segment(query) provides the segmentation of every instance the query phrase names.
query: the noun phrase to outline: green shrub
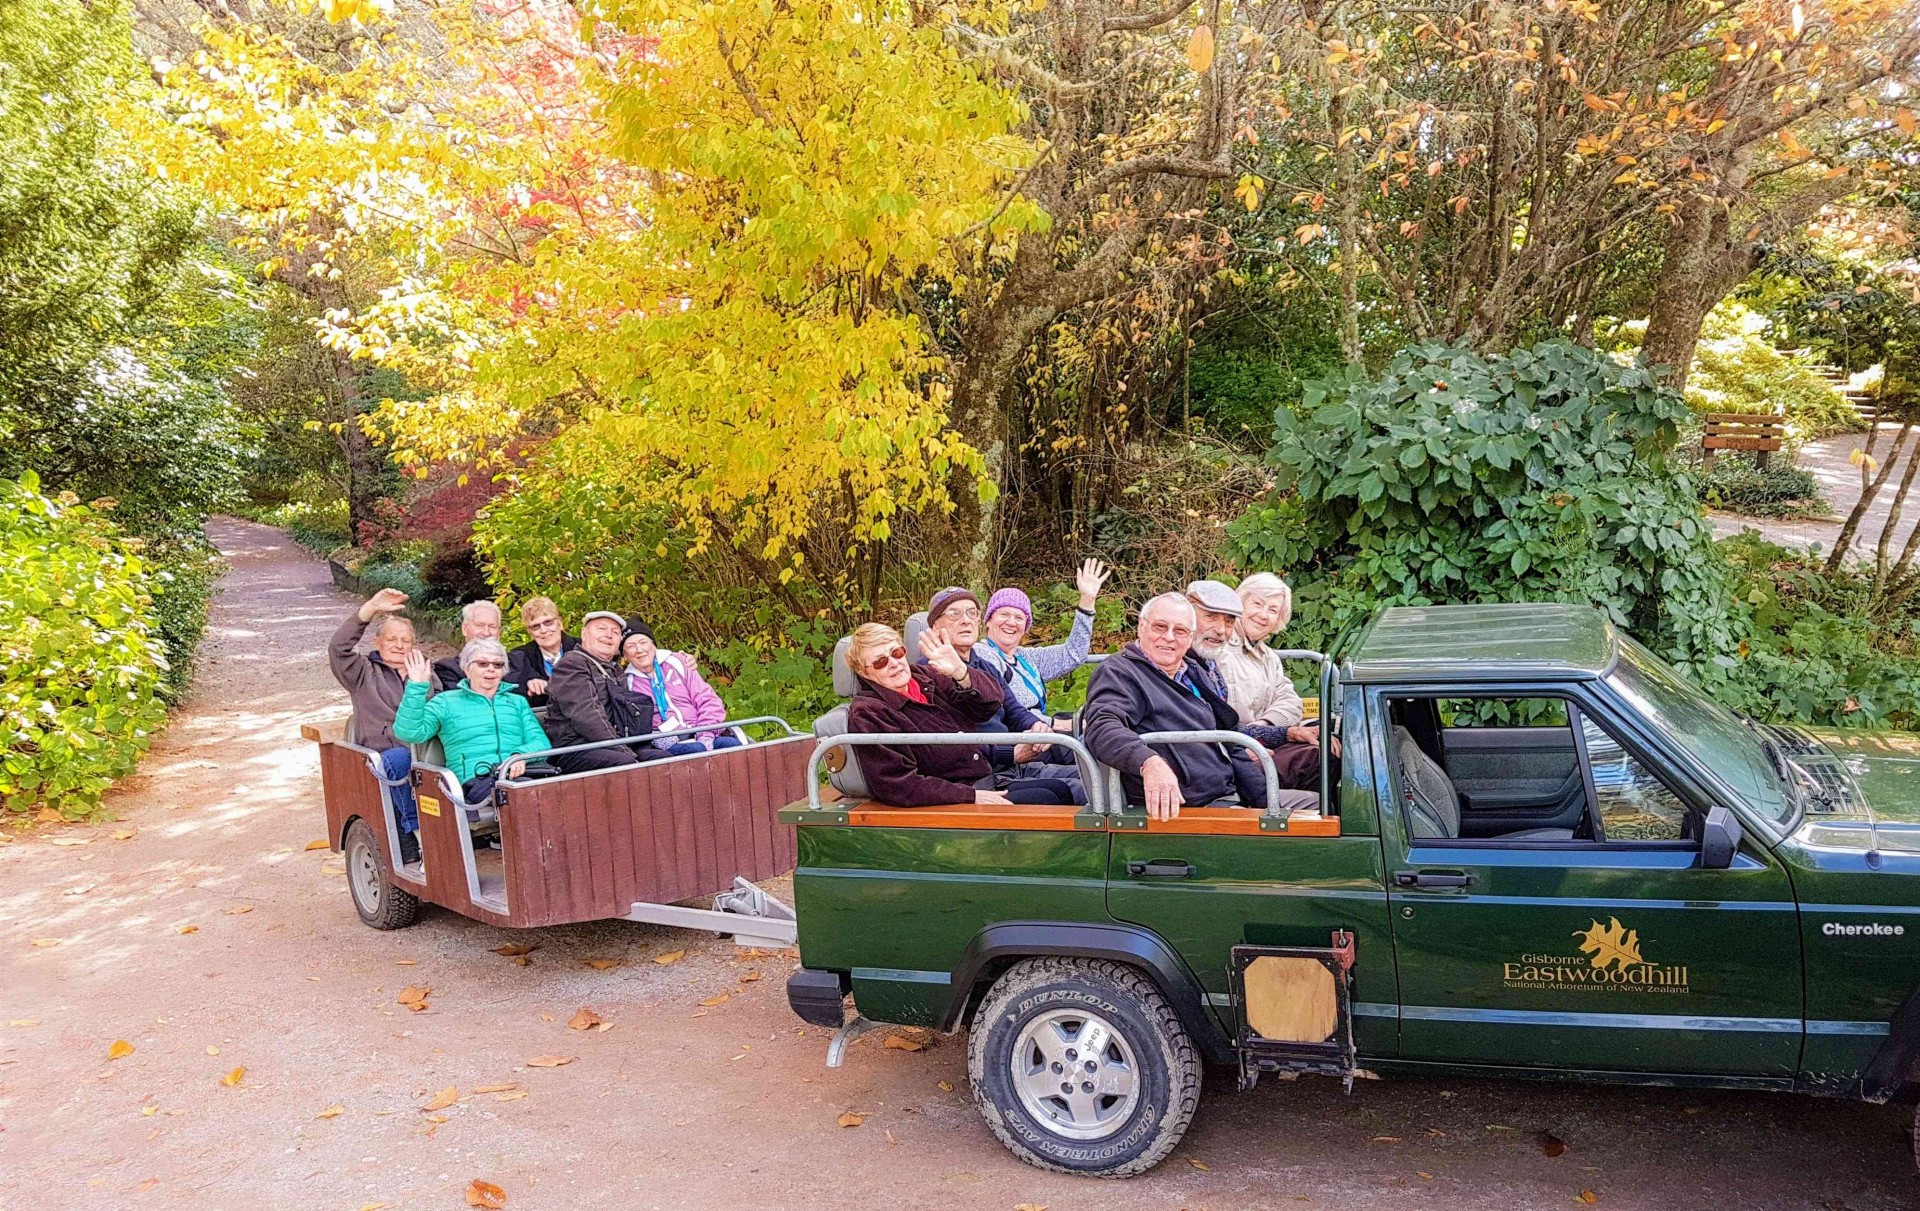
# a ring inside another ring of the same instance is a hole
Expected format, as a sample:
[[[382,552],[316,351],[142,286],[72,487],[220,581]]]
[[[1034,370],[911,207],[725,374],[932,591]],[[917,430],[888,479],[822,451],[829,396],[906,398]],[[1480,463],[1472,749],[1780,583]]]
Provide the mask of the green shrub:
[[[160,693],[170,707],[183,702],[194,673],[198,645],[205,629],[211,589],[226,565],[203,535],[155,546],[148,553],[155,570],[151,582],[153,628],[164,647],[167,662]]]
[[[1297,613],[1288,641],[1318,648],[1386,605],[1492,601],[1594,602],[1711,687],[1724,679],[1745,627],[1731,596],[1731,573],[1715,555],[1689,476],[1670,456],[1686,406],[1647,370],[1571,344],[1553,341],[1496,358],[1432,345],[1402,351],[1377,380],[1353,370],[1308,386],[1300,417],[1281,408],[1269,457],[1285,495],[1252,508],[1229,528],[1231,552],[1240,564],[1293,575]]]
[[[0,480],[0,789],[0,804],[19,813],[43,804],[75,817],[94,807],[113,779],[131,771],[166,714],[159,693],[167,665],[162,643],[150,624],[152,570],[139,550],[105,516],[64,497],[56,501],[40,494],[38,477],[28,472],[17,481]]]
[[[1728,303],[1716,308],[1707,318],[1686,386],[1687,403],[1697,413],[1778,414],[1786,417],[1790,439],[1797,441],[1864,428],[1852,405],[1809,367],[1777,350],[1765,336],[1766,319],[1738,304]]]
[[[1714,507],[1757,517],[1824,517],[1829,512],[1813,474],[1778,457],[1762,470],[1746,457],[1731,457],[1723,453],[1699,479],[1700,500]]]
[[[348,544],[351,535],[347,502],[343,499],[320,501],[294,499],[270,506],[242,508],[239,512],[252,520],[284,529],[295,542],[318,555],[325,556]]]

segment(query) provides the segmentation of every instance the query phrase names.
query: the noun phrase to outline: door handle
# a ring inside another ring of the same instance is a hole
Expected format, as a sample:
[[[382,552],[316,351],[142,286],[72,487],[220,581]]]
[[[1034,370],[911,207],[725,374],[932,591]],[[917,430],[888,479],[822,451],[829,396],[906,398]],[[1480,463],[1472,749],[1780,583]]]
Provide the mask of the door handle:
[[[1421,871],[1403,870],[1395,872],[1394,879],[1397,886],[1419,888],[1464,888],[1474,882],[1474,876],[1459,871]]]
[[[1155,859],[1144,861],[1128,861],[1126,870],[1130,876],[1149,878],[1188,878],[1195,872],[1193,866],[1185,861],[1175,860]]]

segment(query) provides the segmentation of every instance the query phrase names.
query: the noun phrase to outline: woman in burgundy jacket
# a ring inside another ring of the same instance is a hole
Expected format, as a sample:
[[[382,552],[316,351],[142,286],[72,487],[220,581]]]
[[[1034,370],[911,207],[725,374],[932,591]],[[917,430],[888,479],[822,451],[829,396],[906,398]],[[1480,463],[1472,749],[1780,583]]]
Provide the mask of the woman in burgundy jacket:
[[[964,656],[932,631],[921,634],[920,645],[926,664],[911,665],[899,634],[883,624],[867,623],[856,629],[847,659],[862,686],[849,706],[848,725],[852,733],[975,732],[999,711],[1006,686],[998,679],[970,668]],[[977,788],[977,782],[990,785],[994,770],[981,746],[957,745],[877,745],[860,749],[860,762],[870,794],[878,802],[903,807],[962,804],[1071,804],[1071,787],[1056,778],[1016,781],[1006,792]]]

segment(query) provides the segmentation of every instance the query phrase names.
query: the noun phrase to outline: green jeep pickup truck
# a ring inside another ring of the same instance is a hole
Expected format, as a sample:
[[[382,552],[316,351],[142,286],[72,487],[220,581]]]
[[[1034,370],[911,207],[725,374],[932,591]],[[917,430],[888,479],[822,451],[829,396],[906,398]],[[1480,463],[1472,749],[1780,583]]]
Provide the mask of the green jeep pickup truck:
[[[807,1021],[853,1030],[865,1020],[969,1031],[972,1095],[992,1130],[1020,1158],[1049,1169],[1120,1177],[1146,1171],[1175,1147],[1197,1108],[1202,1061],[1238,1067],[1244,1088],[1266,1070],[1358,1075],[1431,1072],[1793,1091],[1885,1102],[1920,1082],[1920,901],[1920,817],[1920,737],[1764,726],[1724,709],[1593,610],[1558,604],[1385,609],[1323,673],[1322,709],[1344,744],[1338,775],[1320,812],[1202,808],[1156,823],[1104,790],[1090,807],[881,808],[853,793],[788,809],[799,828],[795,892],[802,966],[789,983],[789,1003]],[[859,749],[829,734],[815,754],[832,769]]]

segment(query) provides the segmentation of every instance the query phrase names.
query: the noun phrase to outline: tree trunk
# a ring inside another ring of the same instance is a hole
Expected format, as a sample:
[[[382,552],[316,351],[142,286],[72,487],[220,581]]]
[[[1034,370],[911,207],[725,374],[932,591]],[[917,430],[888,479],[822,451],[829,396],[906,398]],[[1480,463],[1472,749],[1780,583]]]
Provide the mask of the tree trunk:
[[[1825,565],[1826,571],[1832,573],[1840,569],[1852,540],[1873,500],[1889,478],[1913,428],[1914,420],[1908,417],[1894,438],[1887,461],[1882,464],[1880,471],[1862,493],[1845,522]]]
[[[1684,206],[1681,219],[1668,240],[1642,349],[1642,361],[1651,366],[1666,366],[1669,370],[1667,385],[1677,392],[1684,389],[1705,316],[1720,297],[1711,290],[1710,279],[1715,278],[1712,249],[1718,207],[1709,199],[1697,199]]]
[[[1888,572],[1888,554],[1891,537],[1900,520],[1902,511],[1915,477],[1916,470],[1920,470],[1920,458],[1914,455],[1919,452],[1909,451],[1908,463],[1892,501],[1876,545],[1875,571],[1876,591],[1884,587]]]

